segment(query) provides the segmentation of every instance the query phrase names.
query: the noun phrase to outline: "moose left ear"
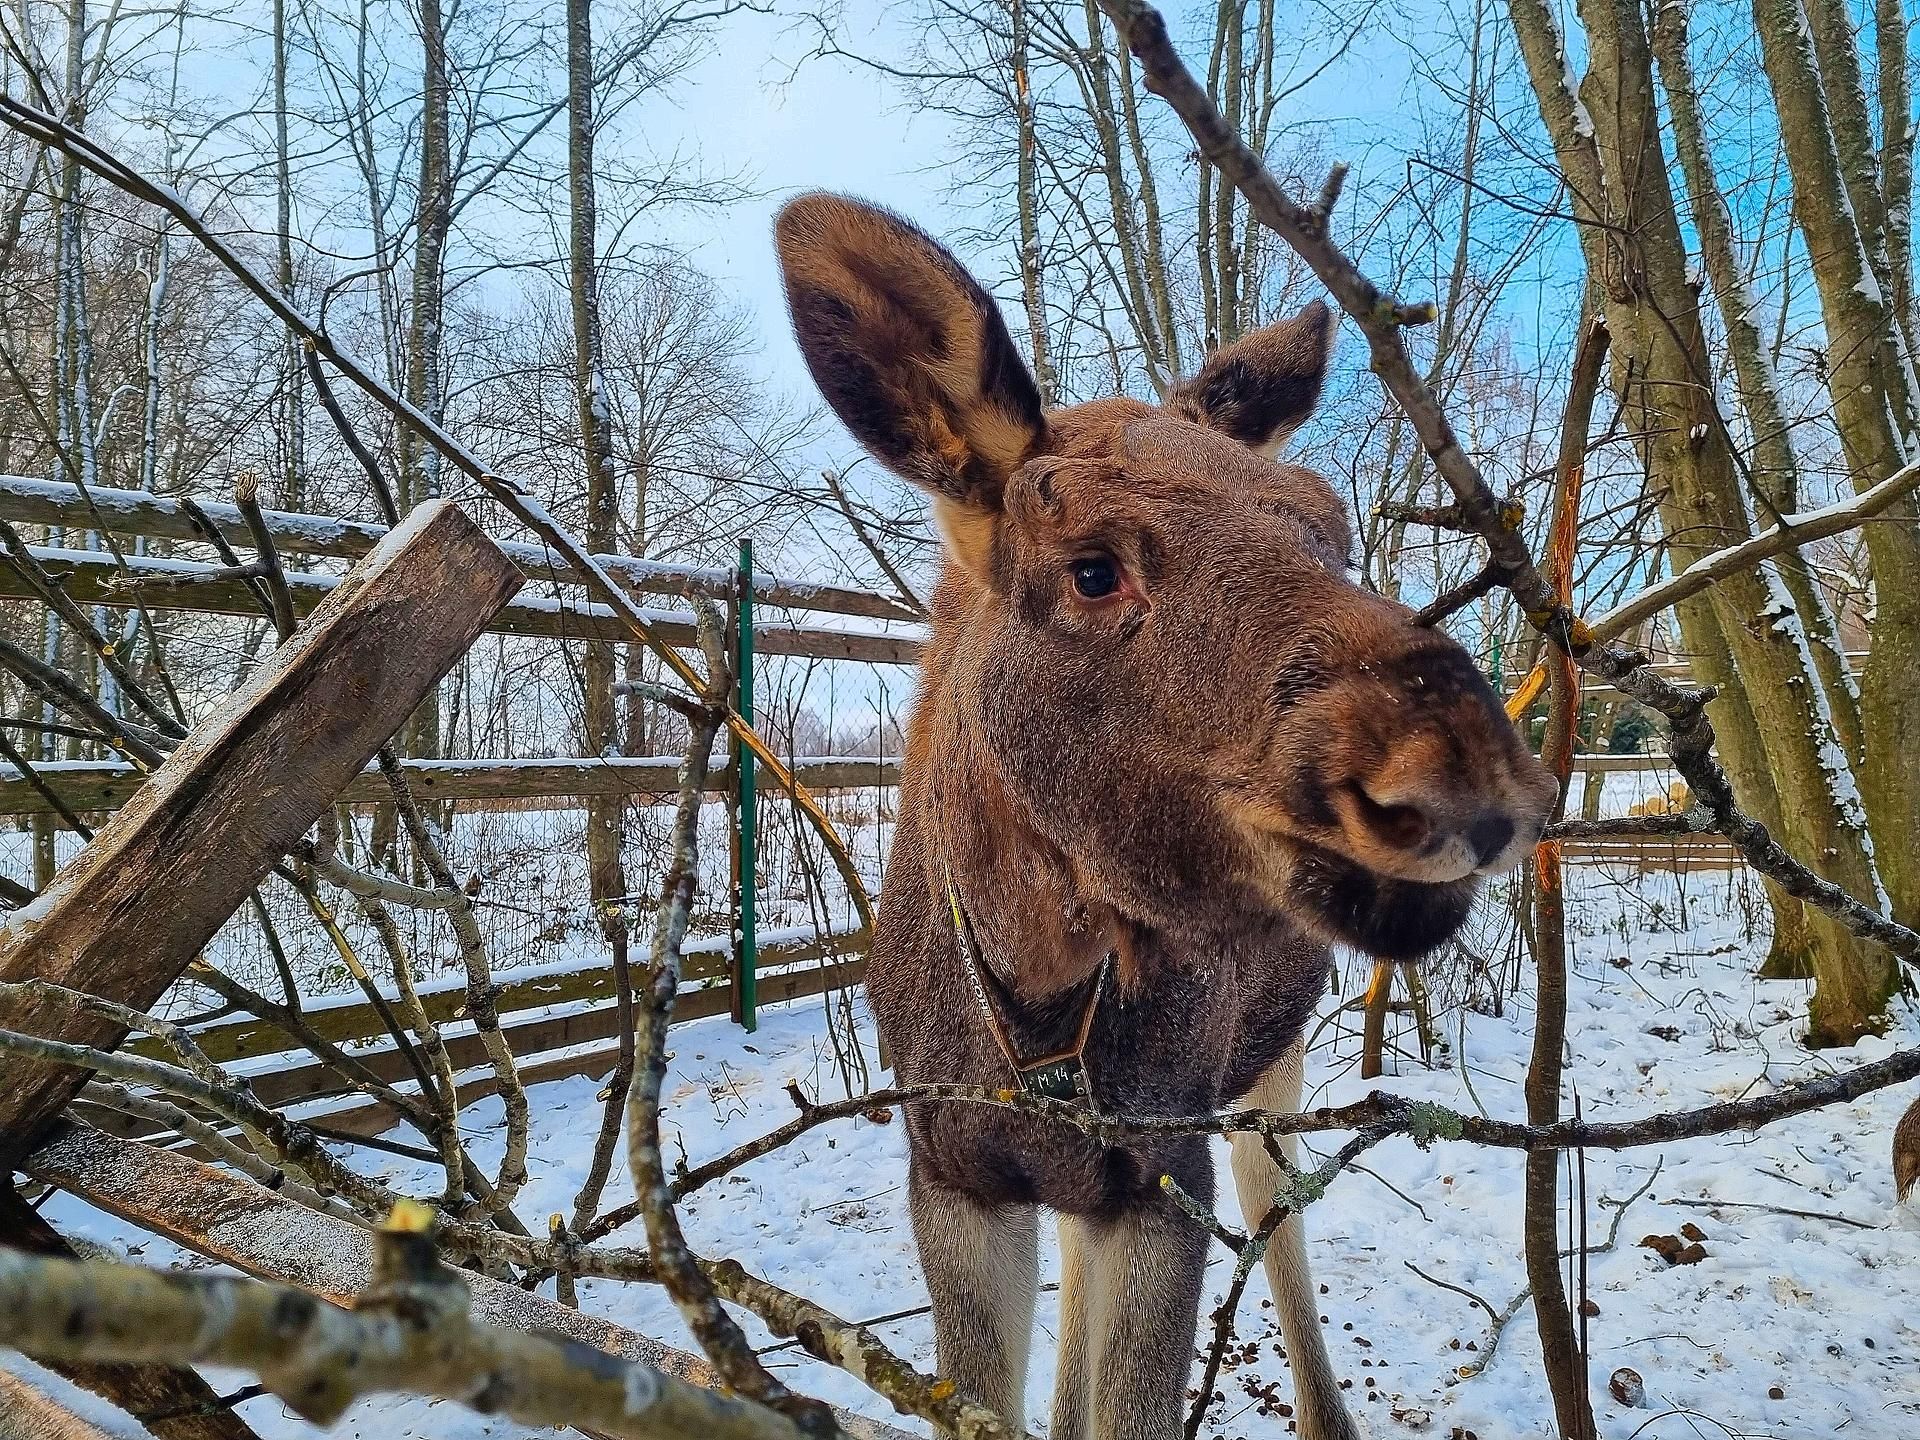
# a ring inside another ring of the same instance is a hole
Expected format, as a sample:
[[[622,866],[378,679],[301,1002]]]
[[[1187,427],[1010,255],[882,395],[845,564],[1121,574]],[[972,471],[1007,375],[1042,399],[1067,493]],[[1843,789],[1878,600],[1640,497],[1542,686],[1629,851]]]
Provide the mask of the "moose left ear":
[[[1178,414],[1228,435],[1269,457],[1277,453],[1290,435],[1313,412],[1321,394],[1335,331],[1334,317],[1326,303],[1315,300],[1289,319],[1264,327],[1212,353],[1197,375],[1177,387],[1168,403]]]

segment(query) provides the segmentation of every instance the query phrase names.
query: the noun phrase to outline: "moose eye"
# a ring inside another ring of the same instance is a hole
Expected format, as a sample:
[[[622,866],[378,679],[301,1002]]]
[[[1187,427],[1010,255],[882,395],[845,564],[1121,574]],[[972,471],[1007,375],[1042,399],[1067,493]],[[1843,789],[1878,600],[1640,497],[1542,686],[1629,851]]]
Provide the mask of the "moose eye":
[[[1073,583],[1078,594],[1087,599],[1099,599],[1115,593],[1119,586],[1119,573],[1115,562],[1110,556],[1096,555],[1077,560],[1072,567]]]

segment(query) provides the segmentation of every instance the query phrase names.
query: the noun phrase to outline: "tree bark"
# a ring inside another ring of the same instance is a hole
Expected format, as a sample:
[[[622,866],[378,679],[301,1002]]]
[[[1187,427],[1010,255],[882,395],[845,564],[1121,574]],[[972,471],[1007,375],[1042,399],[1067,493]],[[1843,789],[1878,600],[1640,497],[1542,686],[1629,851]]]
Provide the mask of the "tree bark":
[[[1658,12],[1652,40],[1672,120],[1677,156],[1687,184],[1692,215],[1700,239],[1705,271],[1725,328],[1737,392],[1752,442],[1750,475],[1762,501],[1776,514],[1793,514],[1801,508],[1800,464],[1748,277],[1737,260],[1732,219],[1713,164],[1690,60],[1687,13],[1680,5],[1664,5]],[[1805,629],[1813,663],[1819,674],[1834,730],[1853,766],[1863,758],[1858,688],[1842,648],[1833,614],[1801,554],[1788,550],[1775,563]]]
[[[1920,359],[1920,321],[1914,303],[1912,213],[1915,131],[1909,75],[1908,7],[1900,0],[1876,0],[1876,47],[1878,59],[1878,94],[1884,162],[1882,166],[1893,306],[1909,340],[1910,352]]]
[[[1058,404],[1058,381],[1051,362],[1046,310],[1043,257],[1039,231],[1039,199],[1037,179],[1037,153],[1027,0],[1011,0],[1011,46],[1009,56],[1017,134],[1016,198],[1023,308],[1027,320],[1029,357],[1044,406]]]
[[[613,551],[617,542],[618,496],[604,362],[598,272],[591,0],[567,0],[568,88],[569,279],[579,431],[586,478],[587,521],[584,538],[597,552]],[[586,843],[591,900],[620,969],[624,971],[627,936],[623,903],[627,890],[621,855],[624,805],[601,798],[588,803]],[[613,686],[616,656],[612,642],[595,638],[587,643],[583,667],[584,754],[597,758],[617,747]]]
[[[129,1412],[158,1440],[256,1440],[253,1429],[230,1409],[220,1405],[216,1391],[192,1368],[164,1364],[88,1361],[54,1361],[47,1368]],[[0,1183],[0,1242],[31,1254],[72,1258],[77,1253],[8,1183]],[[6,1434],[5,1417],[0,1414],[0,1435]],[[0,1411],[5,1408],[5,1395],[0,1392]]]
[[[1885,478],[1911,457],[1914,435],[1911,378],[1905,346],[1874,274],[1860,229],[1852,217],[1840,157],[1809,35],[1796,0],[1755,0],[1754,14],[1794,190],[1794,214],[1804,237],[1827,332],[1826,368],[1833,413],[1856,491]],[[1860,684],[1864,757],[1861,786],[1894,916],[1905,924],[1920,919],[1920,848],[1911,844],[1920,820],[1920,721],[1920,511],[1907,502],[1864,531],[1874,574],[1876,605],[1871,651]]]

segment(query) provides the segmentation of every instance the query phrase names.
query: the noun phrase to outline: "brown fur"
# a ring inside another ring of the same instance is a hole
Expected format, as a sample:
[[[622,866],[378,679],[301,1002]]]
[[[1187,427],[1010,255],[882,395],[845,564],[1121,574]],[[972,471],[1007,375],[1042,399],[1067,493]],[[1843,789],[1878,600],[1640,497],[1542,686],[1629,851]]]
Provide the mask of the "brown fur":
[[[1897,1199],[1905,1200],[1916,1191],[1916,1182],[1920,1182],[1920,1100],[1916,1100],[1905,1112],[1894,1133],[1892,1151],[1892,1163]]]
[[[1332,941],[1411,961],[1452,935],[1485,873],[1512,865],[1536,840],[1556,793],[1463,650],[1347,578],[1348,518],[1323,478],[1265,455],[1309,413],[1322,386],[1333,321],[1321,305],[1222,350],[1161,409],[1120,397],[1044,414],[993,303],[942,248],[892,215],[836,197],[807,196],[782,213],[777,234],[801,347],[824,394],[857,437],[902,475],[932,490],[951,561],[939,581],[870,971],[870,1002],[901,1082],[1009,1083],[1008,1069],[969,991],[943,893],[949,871],[960,886],[986,963],[1016,1000],[1013,1043],[1033,1057],[1066,1043],[1103,956],[1118,960],[1087,1051],[1095,1098],[1102,1109],[1168,1114],[1204,1112],[1255,1090],[1298,1037],[1324,989]],[[980,1317],[1020,1311],[988,1300],[1004,1286],[979,1259],[980,1237],[1043,1204],[1088,1226],[1080,1250],[1117,1270],[1085,1289],[1115,1321],[1084,1355],[1085,1316],[1073,1317],[1075,1385],[1091,1385],[1094,1434],[1158,1439],[1176,1429],[1207,1239],[1163,1198],[1163,1174],[1209,1203],[1215,1182],[1206,1142],[1178,1136],[1109,1149],[1011,1112],[950,1104],[910,1109],[911,1193],[945,1367],[971,1389],[1004,1402],[1024,1368],[1025,1333],[982,1333]],[[1301,1427],[1308,1437],[1351,1434],[1336,1395],[1315,1400]],[[1105,557],[1119,576],[1114,594],[1089,600],[1076,589],[1076,566]],[[1087,1395],[1059,1398],[1061,1423],[1083,1424]]]

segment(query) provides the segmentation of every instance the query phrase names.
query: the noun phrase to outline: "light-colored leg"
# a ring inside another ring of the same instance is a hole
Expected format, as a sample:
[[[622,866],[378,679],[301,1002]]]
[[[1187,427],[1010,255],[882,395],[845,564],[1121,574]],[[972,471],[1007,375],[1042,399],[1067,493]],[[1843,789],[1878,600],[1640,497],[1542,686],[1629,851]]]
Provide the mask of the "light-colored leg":
[[[1086,1222],[1075,1216],[1060,1215],[1059,1228],[1062,1261],[1058,1355],[1049,1440],[1090,1440],[1092,1385],[1096,1357],[1090,1349],[1087,1253],[1091,1240]]]
[[[1296,1213],[1281,1223],[1264,1256],[1264,1266],[1280,1320],[1296,1394],[1296,1416],[1299,1440],[1358,1440],[1358,1433],[1345,1407],[1319,1327],[1317,1294],[1308,1263],[1302,1219]],[[1249,1231],[1259,1225],[1271,1206],[1282,1173],[1258,1136],[1241,1134],[1231,1138],[1232,1168],[1243,1216]],[[1261,1078],[1239,1104],[1285,1113],[1297,1112],[1304,1090],[1304,1039],[1289,1049]],[[1281,1144],[1289,1163],[1297,1163],[1298,1139],[1289,1135]]]
[[[1020,1429],[1025,1429],[1025,1386],[1038,1284],[1037,1213],[1033,1205],[984,1207],[953,1190],[911,1180],[910,1206],[919,1252],[932,1303],[940,1374]]]
[[[1063,1318],[1061,1365],[1050,1440],[1175,1440],[1182,1432],[1182,1413],[1205,1266],[1207,1235],[1170,1205],[1156,1204],[1103,1223],[1070,1222],[1076,1229],[1063,1280],[1063,1307],[1074,1301],[1077,1318]],[[1069,1277],[1078,1295],[1067,1296]]]

